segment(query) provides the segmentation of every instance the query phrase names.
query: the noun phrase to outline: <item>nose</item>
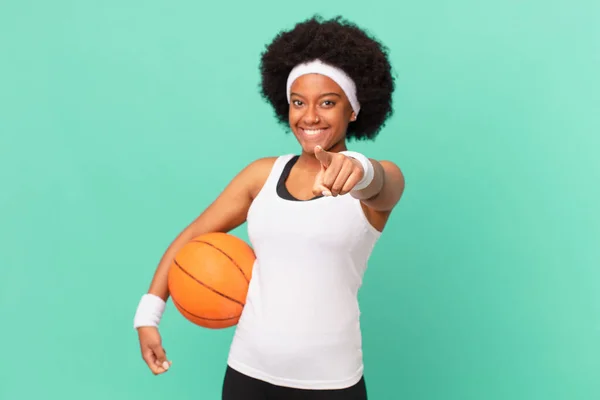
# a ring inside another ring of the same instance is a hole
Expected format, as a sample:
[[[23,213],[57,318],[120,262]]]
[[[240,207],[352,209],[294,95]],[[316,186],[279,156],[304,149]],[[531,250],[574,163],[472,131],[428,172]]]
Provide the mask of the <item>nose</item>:
[[[319,122],[319,117],[315,107],[307,107],[306,110],[305,114],[303,116],[304,123],[309,124],[315,124]]]

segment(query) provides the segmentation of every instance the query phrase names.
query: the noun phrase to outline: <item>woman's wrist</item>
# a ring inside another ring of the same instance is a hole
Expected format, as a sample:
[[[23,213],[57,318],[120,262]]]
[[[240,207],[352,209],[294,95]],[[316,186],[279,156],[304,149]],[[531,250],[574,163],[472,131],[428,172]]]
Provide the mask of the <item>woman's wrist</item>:
[[[146,293],[141,298],[135,313],[133,325],[135,329],[147,326],[158,327],[166,306],[166,302],[160,297],[151,293]]]

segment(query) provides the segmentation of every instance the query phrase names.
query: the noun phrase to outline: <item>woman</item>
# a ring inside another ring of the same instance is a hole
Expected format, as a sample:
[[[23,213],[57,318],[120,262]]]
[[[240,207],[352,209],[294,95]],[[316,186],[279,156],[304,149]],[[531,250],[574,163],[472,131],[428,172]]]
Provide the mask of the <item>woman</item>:
[[[227,232],[247,221],[250,240],[257,257],[245,305],[232,342],[223,387],[223,400],[286,399],[366,399],[357,293],[372,249],[404,190],[404,180],[401,170],[392,162],[375,160],[347,150],[346,141],[353,139],[374,139],[392,112],[393,79],[385,48],[355,25],[340,18],[325,20],[315,17],[296,25],[292,30],[280,33],[266,49],[261,58],[262,95],[274,108],[277,119],[292,130],[300,146],[299,155],[292,154],[256,160],[243,169],[207,209],[179,234],[166,251],[157,268],[148,293],[142,296],[134,321],[144,359],[154,374],[164,373],[171,365],[162,347],[158,327],[168,297],[167,272],[173,258],[180,248],[193,237],[208,232]]]

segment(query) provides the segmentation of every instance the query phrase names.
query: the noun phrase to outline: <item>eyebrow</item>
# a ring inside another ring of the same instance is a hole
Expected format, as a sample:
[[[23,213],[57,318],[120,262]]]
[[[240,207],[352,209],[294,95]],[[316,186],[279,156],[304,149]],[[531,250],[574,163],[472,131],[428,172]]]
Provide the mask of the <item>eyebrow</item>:
[[[319,96],[319,98],[321,98],[327,96],[332,96],[330,95],[336,96],[341,98],[341,95],[337,93],[333,92],[328,92],[330,93],[325,93]],[[300,94],[295,92],[293,92],[289,95],[292,96],[294,95],[300,97],[305,97]]]

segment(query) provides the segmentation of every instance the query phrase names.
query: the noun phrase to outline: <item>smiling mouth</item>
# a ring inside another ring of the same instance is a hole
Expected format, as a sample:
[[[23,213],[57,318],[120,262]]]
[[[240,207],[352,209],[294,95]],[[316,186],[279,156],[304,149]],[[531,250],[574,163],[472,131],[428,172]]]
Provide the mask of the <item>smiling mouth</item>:
[[[329,128],[311,129],[300,128],[300,129],[305,135],[310,136],[316,136],[322,133],[328,129]]]

